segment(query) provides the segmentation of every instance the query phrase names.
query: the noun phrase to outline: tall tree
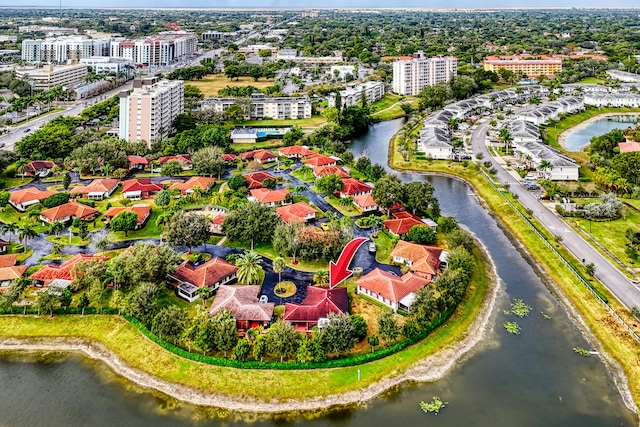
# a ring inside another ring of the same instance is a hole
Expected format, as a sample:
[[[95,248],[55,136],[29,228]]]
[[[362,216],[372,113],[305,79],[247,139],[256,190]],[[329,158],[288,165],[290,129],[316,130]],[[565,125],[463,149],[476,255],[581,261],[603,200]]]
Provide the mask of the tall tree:
[[[137,227],[138,223],[138,216],[135,212],[129,211],[122,211],[115,216],[110,222],[110,229],[113,231],[124,231],[126,237],[128,237],[128,232],[133,230]]]
[[[230,310],[220,310],[211,320],[213,328],[213,337],[216,348],[224,353],[224,357],[226,357],[228,351],[234,348],[238,340],[238,333],[235,319]]]
[[[344,184],[342,180],[339,176],[332,174],[321,176],[316,182],[316,188],[321,192],[327,194],[332,194],[343,189]]]
[[[275,357],[280,358],[280,362],[283,362],[284,358],[292,357],[296,352],[300,336],[290,324],[278,321],[267,330],[265,334],[266,345],[267,351]]]
[[[395,204],[402,201],[402,185],[399,179],[396,175],[389,174],[381,178],[376,184],[371,195],[375,202],[380,206],[390,211],[390,208]]]
[[[223,155],[223,151],[220,147],[212,146],[211,146],[200,149],[193,154],[192,161],[194,169],[198,174],[210,176],[210,177],[217,176],[219,179],[221,174],[225,171],[226,165]]]
[[[238,268],[237,275],[239,283],[249,285],[258,284],[260,274],[263,269],[261,265],[262,261],[262,257],[255,252],[250,251],[239,256],[236,261],[236,265]]]
[[[267,207],[260,204],[251,202],[242,204],[231,210],[224,220],[223,225],[223,231],[229,239],[245,243],[249,243],[252,251],[255,242],[267,242],[271,240],[276,226],[281,220],[272,208]]]
[[[204,243],[209,239],[210,233],[209,234],[210,221],[204,216],[194,213],[187,213],[181,211],[174,214],[171,218],[165,230],[166,240],[170,245],[177,246],[186,246],[191,253],[193,247]]]
[[[152,331],[162,339],[177,343],[178,339],[181,335],[185,327],[187,319],[187,315],[184,309],[174,305],[171,305],[160,310],[154,317],[152,323]]]
[[[428,182],[413,181],[402,186],[403,191],[402,196],[402,201],[404,206],[409,209],[415,214],[429,214],[436,221],[440,215],[439,201],[434,195],[434,187]]]

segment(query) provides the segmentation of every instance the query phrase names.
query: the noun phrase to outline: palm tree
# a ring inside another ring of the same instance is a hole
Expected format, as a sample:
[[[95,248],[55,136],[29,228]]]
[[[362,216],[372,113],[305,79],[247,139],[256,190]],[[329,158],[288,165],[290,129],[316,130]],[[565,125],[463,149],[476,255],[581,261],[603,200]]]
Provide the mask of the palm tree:
[[[25,223],[20,226],[18,232],[18,237],[20,241],[24,246],[23,249],[26,254],[27,251],[27,241],[37,236],[37,232],[33,228],[31,225]]]
[[[274,272],[278,273],[279,278],[279,282],[283,281],[282,280],[281,277],[281,273],[283,272],[286,267],[286,265],[285,261],[283,257],[276,257],[273,261],[273,268]]]
[[[65,224],[64,223],[59,221],[55,221],[49,225],[49,233],[52,234],[58,235],[58,232],[63,230],[65,228]]]
[[[55,256],[59,255],[62,251],[63,246],[60,244],[54,244],[54,245],[51,251],[51,254]]]
[[[18,173],[22,178],[22,182],[24,182],[25,168],[25,166],[30,162],[26,159],[22,158],[16,162],[16,170]]]
[[[260,278],[260,274],[263,269],[261,265],[262,257],[256,252],[251,251],[239,256],[236,262],[238,269],[237,273],[238,281],[243,284],[257,284]]]
[[[16,222],[13,222],[9,223],[4,223],[0,226],[3,233],[9,233],[9,240],[11,240],[14,233],[15,233],[19,230],[19,226]]]
[[[505,144],[505,154],[509,154],[509,148],[510,144],[513,140],[513,139],[507,127],[503,127],[500,131],[498,138],[501,141]]]
[[[541,161],[538,167],[545,173],[546,173],[547,169],[552,167],[552,165],[547,159]]]
[[[316,271],[313,277],[313,280],[316,285],[320,286],[324,286],[328,285],[329,281],[329,276],[326,270],[321,269]]]
[[[107,179],[108,177],[109,179],[109,174],[115,169],[109,164],[107,164],[102,167],[103,174],[104,173]]]
[[[205,192],[202,188],[198,186],[194,186],[192,189],[192,191],[191,195],[196,202],[196,206],[198,206],[199,202],[200,198],[201,199]]]

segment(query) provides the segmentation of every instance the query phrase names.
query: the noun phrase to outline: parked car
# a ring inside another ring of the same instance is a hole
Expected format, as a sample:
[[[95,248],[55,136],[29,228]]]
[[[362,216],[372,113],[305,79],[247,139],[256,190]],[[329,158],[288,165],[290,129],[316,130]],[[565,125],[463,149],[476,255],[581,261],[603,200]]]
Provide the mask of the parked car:
[[[25,133],[30,132],[30,130],[32,129],[28,128],[24,130]]]
[[[373,253],[372,254],[376,253],[377,247],[375,243],[374,242],[370,242],[368,245],[368,249],[369,253]]]
[[[321,229],[325,231],[328,231],[330,228],[330,223],[328,222],[324,222],[320,224]]]

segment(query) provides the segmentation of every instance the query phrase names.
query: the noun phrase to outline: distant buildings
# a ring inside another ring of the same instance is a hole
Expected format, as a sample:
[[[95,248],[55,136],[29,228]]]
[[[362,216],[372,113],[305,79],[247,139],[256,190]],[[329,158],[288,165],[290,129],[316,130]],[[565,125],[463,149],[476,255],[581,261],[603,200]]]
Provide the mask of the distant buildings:
[[[23,80],[34,82],[33,90],[46,91],[57,85],[65,86],[69,86],[75,83],[81,82],[88,73],[86,64],[74,64],[72,65],[46,65],[41,68],[24,68],[16,70],[16,77]]]
[[[108,56],[110,43],[108,39],[91,39],[85,36],[73,35],[75,36],[53,37],[42,39],[27,39],[22,41],[22,60],[28,63],[65,63],[70,60],[77,60],[94,56]]]
[[[197,36],[192,33],[183,32],[173,33],[162,32],[156,35],[140,39],[128,39],[120,38],[111,40],[109,56],[129,59],[138,64],[142,64],[154,66],[167,66],[181,60],[187,59],[195,55],[197,48]]]
[[[284,97],[270,98],[260,93],[255,93],[249,99],[249,107],[245,112],[244,120],[275,119],[288,119],[311,118],[312,114],[311,100],[308,96],[292,97]],[[201,104],[201,108],[206,109],[212,109],[217,112],[224,113],[230,106],[237,104],[238,98],[228,97],[226,98],[207,98]]]
[[[410,60],[398,59],[393,62],[393,91],[398,94],[405,95],[417,95],[426,86],[431,86],[441,83],[447,82],[457,75],[457,58],[440,56],[431,58],[427,58],[423,52],[419,51],[414,54]]]
[[[345,90],[340,91],[343,108],[355,105],[360,105],[363,93],[369,104],[379,101],[384,95],[385,91],[383,82],[375,82],[367,82],[360,84],[348,84]],[[328,106],[335,106],[336,93],[331,93],[328,98]]]
[[[173,81],[163,80],[159,81],[155,78],[134,80],[134,88],[133,92],[124,91],[120,93],[120,119],[119,138],[130,141],[146,141],[149,145],[156,139],[168,137],[173,120],[180,114],[184,113],[184,83],[178,80]]]
[[[515,55],[513,56],[499,56],[501,57],[491,56],[487,57],[484,62],[484,70],[498,73],[502,68],[517,74],[521,74],[528,77],[536,77],[541,75],[550,76],[555,76],[558,72],[562,71],[562,59],[557,58],[522,56]]]
[[[81,63],[91,67],[95,74],[111,74],[115,75],[119,73],[124,73],[123,75],[128,79],[133,77],[134,64],[132,60],[124,58],[117,58],[105,56],[91,56],[91,57],[79,59]]]

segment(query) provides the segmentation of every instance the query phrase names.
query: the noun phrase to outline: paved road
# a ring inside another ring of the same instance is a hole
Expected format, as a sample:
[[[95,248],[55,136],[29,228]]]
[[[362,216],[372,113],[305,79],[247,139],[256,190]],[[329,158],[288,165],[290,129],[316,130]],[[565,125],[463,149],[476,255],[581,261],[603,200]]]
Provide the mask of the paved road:
[[[640,307],[640,288],[629,280],[611,263],[579,235],[569,228],[558,215],[550,210],[533,194],[522,186],[519,180],[507,171],[500,162],[491,156],[485,144],[486,136],[489,126],[489,122],[487,118],[473,132],[471,139],[472,146],[474,153],[483,153],[486,160],[490,160],[497,171],[496,177],[503,183],[509,183],[511,193],[517,194],[519,202],[532,211],[534,217],[554,235],[562,237],[562,243],[578,260],[583,260],[587,263],[593,263],[596,267],[596,276],[627,308]]]

